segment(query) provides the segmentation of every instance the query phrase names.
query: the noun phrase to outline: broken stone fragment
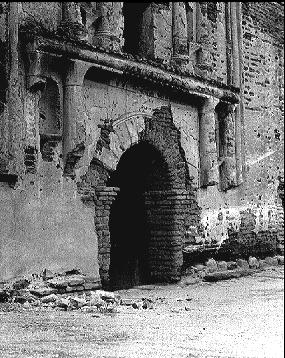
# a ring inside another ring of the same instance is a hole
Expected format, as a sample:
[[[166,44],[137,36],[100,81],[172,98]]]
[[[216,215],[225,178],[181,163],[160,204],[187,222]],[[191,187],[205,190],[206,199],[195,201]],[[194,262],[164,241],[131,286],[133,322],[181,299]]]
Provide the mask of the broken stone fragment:
[[[228,266],[226,262],[224,261],[218,261],[217,264],[218,270],[221,271],[226,271],[228,268]]]
[[[43,280],[48,280],[54,278],[55,274],[50,270],[46,269],[44,269],[42,273]]]
[[[243,259],[239,259],[238,258],[237,263],[238,268],[244,269],[248,269],[249,267],[249,265],[247,261]]]
[[[217,264],[216,260],[212,259],[209,259],[206,264],[208,272],[213,272],[217,271]]]
[[[97,307],[99,309],[106,306],[106,302],[98,295],[94,295],[90,297],[89,305],[92,306]]]
[[[206,267],[206,266],[201,264],[197,264],[194,266],[194,270],[197,271],[201,271],[205,269]]]
[[[84,306],[82,308],[81,306],[81,311],[88,313],[92,313],[97,311],[97,308],[96,307]]]
[[[135,301],[132,299],[126,298],[122,298],[120,304],[126,306],[132,306]]]
[[[64,309],[65,310],[66,310],[71,307],[71,306],[70,302],[68,298],[58,298],[56,302],[56,306]]]
[[[98,283],[92,282],[85,282],[83,285],[85,290],[94,290],[100,288],[100,285]]]
[[[74,286],[69,286],[65,288],[65,291],[68,292],[79,292],[84,290],[84,286],[82,285],[76,285]]]
[[[69,285],[68,284],[64,277],[57,277],[59,278],[54,278],[50,280],[47,282],[50,287],[55,288],[65,288]]]
[[[269,266],[267,262],[265,260],[261,259],[259,261],[259,268],[263,270],[264,269]]]
[[[66,281],[69,286],[76,286],[83,285],[85,282],[84,276],[78,275],[74,275],[66,277]]]
[[[44,303],[56,302],[58,298],[59,297],[55,294],[50,294],[52,295],[45,296],[41,298],[41,302]]]
[[[134,302],[132,305],[133,308],[135,309],[139,309],[143,307],[143,302],[141,301],[137,301],[139,302]]]
[[[242,276],[247,276],[251,274],[253,272],[249,269],[241,269],[239,270],[234,270],[222,271],[218,271],[213,273],[209,273],[205,275],[204,280],[208,282],[216,282],[222,280],[226,280],[234,278],[238,278]]]
[[[153,309],[153,301],[150,299],[144,299],[142,304],[142,308],[145,309]]]
[[[75,308],[80,308],[86,305],[87,305],[87,301],[83,298],[74,297],[70,297],[69,300],[71,305]]]
[[[31,293],[39,297],[46,296],[50,295],[57,292],[57,290],[53,288],[49,287],[43,287],[45,286],[41,287],[30,289],[30,293]]]
[[[275,257],[266,257],[265,260],[266,263],[271,266],[277,266],[278,264],[278,259]]]
[[[259,268],[259,262],[255,257],[251,257],[251,255],[248,260],[249,266],[251,268],[255,269]]]
[[[112,302],[116,301],[115,300],[115,294],[112,292],[105,291],[101,290],[97,290],[96,292],[99,296],[101,298],[105,301]]]
[[[284,256],[278,255],[276,257],[279,265],[284,265]]]
[[[227,269],[229,270],[233,270],[237,268],[238,267],[236,262],[234,261],[230,261],[228,262],[227,263]]]
[[[193,277],[189,276],[191,277],[186,277],[182,279],[181,278],[180,285],[182,286],[186,286],[195,284],[199,282],[199,278],[195,277]],[[204,271],[200,271],[199,273],[199,277],[202,277],[200,276],[202,273],[205,274]]]

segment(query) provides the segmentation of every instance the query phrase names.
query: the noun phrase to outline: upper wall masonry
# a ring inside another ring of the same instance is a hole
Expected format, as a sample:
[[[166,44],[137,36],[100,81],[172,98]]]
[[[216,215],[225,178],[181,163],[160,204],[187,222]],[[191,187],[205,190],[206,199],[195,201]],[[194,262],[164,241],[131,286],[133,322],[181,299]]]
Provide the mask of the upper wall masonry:
[[[30,39],[36,36],[40,36],[62,42],[66,41],[71,42],[78,48],[111,53],[140,62],[149,63],[161,69],[183,75],[200,78],[220,84],[239,88],[239,84],[232,80],[233,64],[240,50],[236,37],[240,35],[240,3],[170,2],[133,3],[125,2],[75,2],[35,3],[19,3],[20,35]]]

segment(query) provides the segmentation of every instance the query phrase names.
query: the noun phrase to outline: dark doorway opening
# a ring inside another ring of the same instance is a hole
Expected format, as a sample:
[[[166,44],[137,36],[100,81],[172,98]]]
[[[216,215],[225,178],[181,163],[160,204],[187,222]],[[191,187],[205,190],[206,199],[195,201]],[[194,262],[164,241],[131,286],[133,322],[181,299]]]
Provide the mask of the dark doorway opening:
[[[120,191],[111,208],[109,222],[111,246],[110,269],[110,285],[112,289],[119,289],[131,287],[140,284],[145,284],[149,282],[151,277],[149,255],[150,244],[153,239],[151,237],[151,225],[150,221],[151,212],[148,210],[145,199],[145,194],[157,190],[166,190],[170,188],[170,182],[167,164],[162,157],[159,151],[149,144],[143,142],[133,146],[123,154],[118,164],[116,171],[112,174],[109,184],[111,186],[119,187]]]

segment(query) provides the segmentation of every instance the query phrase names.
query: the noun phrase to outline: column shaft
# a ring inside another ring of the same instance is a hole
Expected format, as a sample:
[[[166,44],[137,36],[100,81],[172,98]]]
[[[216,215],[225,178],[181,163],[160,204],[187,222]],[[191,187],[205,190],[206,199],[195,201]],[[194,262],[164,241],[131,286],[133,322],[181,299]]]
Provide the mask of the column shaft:
[[[216,119],[215,108],[218,101],[217,99],[211,97],[205,101],[200,113],[200,176],[201,186],[203,187],[212,185],[216,185],[219,181],[219,174],[217,158],[216,131]]]

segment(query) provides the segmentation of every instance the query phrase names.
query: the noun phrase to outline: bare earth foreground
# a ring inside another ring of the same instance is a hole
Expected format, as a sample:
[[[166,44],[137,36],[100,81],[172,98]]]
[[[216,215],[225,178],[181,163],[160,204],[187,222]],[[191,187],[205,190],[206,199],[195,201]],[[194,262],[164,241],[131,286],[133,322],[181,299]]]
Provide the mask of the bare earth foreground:
[[[137,309],[119,305],[117,314],[87,313],[78,311],[28,310],[4,312],[0,310],[0,358],[13,357],[53,357],[136,358],[170,358],[217,357],[278,358],[284,356],[284,321],[284,266],[270,268],[250,276],[214,283],[201,282],[190,285],[147,286],[119,292],[123,298],[151,298],[155,301],[153,309]]]

